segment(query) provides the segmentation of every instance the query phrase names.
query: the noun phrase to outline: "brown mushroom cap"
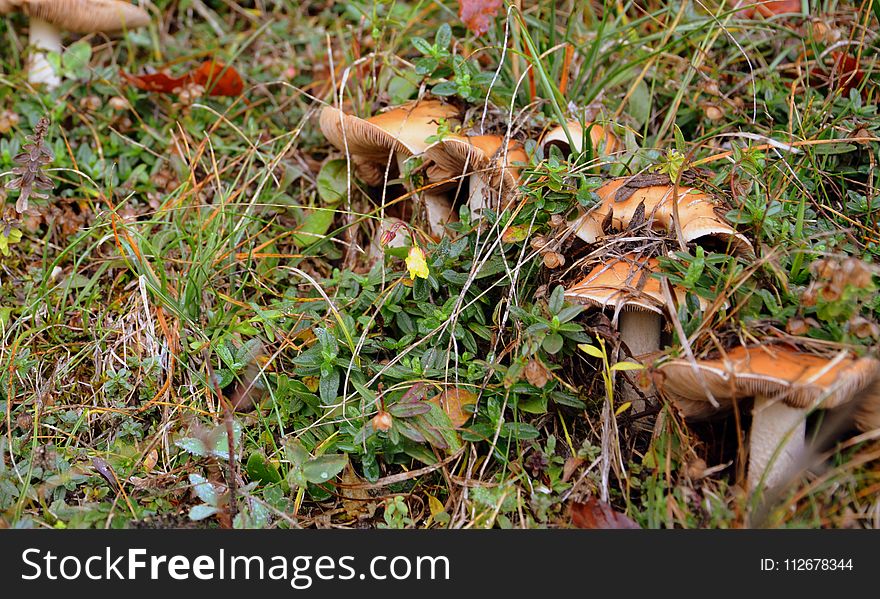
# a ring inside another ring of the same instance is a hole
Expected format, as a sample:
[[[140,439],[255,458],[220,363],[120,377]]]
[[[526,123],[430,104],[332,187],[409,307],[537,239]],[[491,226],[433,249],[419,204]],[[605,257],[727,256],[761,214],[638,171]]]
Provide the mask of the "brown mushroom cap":
[[[833,408],[849,401],[880,376],[880,361],[872,358],[858,358],[847,353],[835,358],[822,357],[778,345],[766,346],[735,347],[719,359],[698,360],[695,368],[688,360],[678,359],[667,362],[660,366],[659,388],[680,407],[687,417],[705,416],[715,411],[709,403],[704,388],[704,383],[722,407],[729,407],[734,400],[759,396],[777,398],[792,407],[801,409],[813,407]]]
[[[612,133],[610,129],[594,123],[590,129],[591,142],[594,149],[605,154],[611,154],[617,151],[619,144],[618,138]],[[562,126],[558,125],[545,133],[541,141],[541,145],[546,154],[550,146],[557,146],[566,154],[570,152],[569,143]],[[583,133],[583,128],[578,121],[571,120],[566,123],[577,153],[582,151]],[[590,127],[591,122],[585,124]]]
[[[367,184],[375,186],[381,185],[390,153],[401,154],[406,157],[423,152],[429,145],[426,139],[437,133],[441,119],[457,122],[459,113],[455,107],[436,100],[421,100],[398,107],[366,119],[346,114],[337,108],[329,106],[323,109],[320,116],[320,127],[328,141],[338,149],[349,152],[358,169],[358,174]]]
[[[66,31],[81,33],[111,32],[142,27],[150,24],[150,16],[145,10],[124,0],[5,0],[7,6],[22,6],[24,13],[30,17],[40,19]],[[0,13],[4,12],[3,0],[0,0]]]
[[[619,258],[614,258],[595,267],[588,275],[565,292],[565,298],[572,302],[604,307],[616,308],[619,304],[623,309],[651,311],[663,315],[666,304],[660,285],[660,281],[650,274],[660,271],[658,260],[654,258],[644,258],[635,253],[631,253]],[[673,285],[672,289],[677,300],[681,301],[683,291]]]
[[[602,201],[597,207],[574,221],[573,225],[579,237],[592,243],[604,235],[603,224],[610,215],[613,228],[622,230],[626,229],[640,205],[644,203],[645,215],[653,228],[672,229],[674,213],[673,208],[674,187],[670,185],[659,185],[640,188],[622,201],[616,201],[616,192],[627,182],[628,178],[619,178],[608,182],[596,191]],[[689,187],[679,187],[677,201],[682,233],[687,243],[705,237],[714,237],[731,244],[736,253],[753,254],[751,243],[718,213],[719,205],[711,196],[697,189]]]
[[[428,174],[430,181],[440,181],[456,178],[468,173],[475,173],[486,178],[493,187],[499,183],[499,175],[506,190],[516,188],[520,170],[512,165],[518,162],[528,162],[528,156],[520,143],[509,139],[506,152],[502,149],[505,137],[497,135],[484,135],[474,136],[450,135],[430,146],[424,151],[425,160],[429,163]]]

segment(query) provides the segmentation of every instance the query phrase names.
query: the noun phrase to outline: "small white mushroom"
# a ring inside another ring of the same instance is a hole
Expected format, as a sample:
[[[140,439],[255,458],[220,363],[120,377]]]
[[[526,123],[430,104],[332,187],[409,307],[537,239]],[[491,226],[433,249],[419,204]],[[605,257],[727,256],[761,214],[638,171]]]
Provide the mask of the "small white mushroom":
[[[0,0],[0,14],[6,14],[18,9],[29,17],[29,43],[32,48],[28,68],[29,81],[34,84],[44,84],[51,89],[60,85],[60,76],[46,59],[46,52],[62,53],[61,37],[64,31],[79,33],[115,32],[146,26],[150,21],[149,14],[141,8],[123,0]]]

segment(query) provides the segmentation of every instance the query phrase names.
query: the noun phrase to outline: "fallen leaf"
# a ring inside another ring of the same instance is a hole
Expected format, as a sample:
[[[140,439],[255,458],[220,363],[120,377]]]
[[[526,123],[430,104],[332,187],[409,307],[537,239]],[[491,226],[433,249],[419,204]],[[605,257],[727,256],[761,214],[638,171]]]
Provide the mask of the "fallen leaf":
[[[493,19],[497,14],[503,5],[502,0],[459,0],[459,4],[460,8],[459,13],[460,18],[470,31],[480,36],[489,29]]]
[[[571,508],[572,523],[576,528],[591,529],[640,529],[638,525],[626,515],[615,510],[608,504],[590,496],[584,503],[572,503]]]
[[[562,481],[564,482],[568,482],[577,470],[585,461],[584,459],[576,456],[571,456],[564,462]]]
[[[834,63],[830,71],[820,66],[812,68],[811,74],[819,79],[820,83],[817,87],[829,86],[833,84],[835,89],[841,90],[843,96],[848,96],[851,89],[860,87],[865,77],[865,73],[861,69],[860,61],[855,57],[849,54],[835,51],[830,53]],[[866,97],[867,88],[861,96]]]
[[[232,67],[215,60],[205,62],[192,74],[194,83],[204,86],[209,95],[218,96],[237,96],[241,94],[244,88],[244,84],[242,79],[238,72]]]
[[[527,364],[524,370],[527,381],[534,386],[542,389],[550,379],[550,374],[548,370],[540,360],[536,358],[531,358]]]
[[[441,407],[446,413],[450,420],[456,428],[463,426],[472,417],[472,412],[466,410],[466,406],[473,406],[476,402],[477,398],[476,394],[468,390],[456,387],[452,387],[431,399],[430,402]]]
[[[801,0],[767,0],[757,3],[752,0],[745,0],[742,4],[748,4],[753,5],[738,12],[739,16],[750,19],[757,13],[766,18],[778,15],[794,13],[801,14]]]
[[[241,94],[244,88],[243,80],[235,69],[215,60],[210,60],[203,63],[195,70],[178,77],[173,77],[165,73],[159,73],[140,75],[131,75],[124,72],[119,73],[127,82],[141,90],[164,93],[176,93],[188,85],[199,85],[204,87],[209,96],[236,96]]]

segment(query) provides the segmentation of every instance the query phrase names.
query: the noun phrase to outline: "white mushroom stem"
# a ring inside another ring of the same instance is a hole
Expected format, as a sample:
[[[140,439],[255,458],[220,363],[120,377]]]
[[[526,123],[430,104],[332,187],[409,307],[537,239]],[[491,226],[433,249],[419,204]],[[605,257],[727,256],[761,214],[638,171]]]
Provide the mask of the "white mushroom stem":
[[[47,88],[54,89],[60,85],[61,79],[47,59],[45,52],[55,52],[60,54],[62,50],[61,41],[61,32],[56,26],[38,18],[31,18],[29,25],[29,43],[31,47],[31,54],[29,60],[28,75],[29,81],[33,84],[46,84]]]
[[[425,206],[428,225],[432,235],[439,238],[443,236],[445,229],[445,224],[450,221],[453,210],[452,203],[446,195],[437,193],[423,193],[422,198]]]
[[[476,174],[471,174],[468,179],[469,190],[468,193],[468,204],[472,218],[479,218],[482,214],[483,210],[489,206],[491,199],[491,189],[485,178]]]
[[[805,411],[787,406],[783,401],[757,396],[755,400],[749,446],[748,486],[753,492],[762,482],[768,489],[783,481],[791,474],[798,460],[803,453],[805,441]]]
[[[621,340],[629,350],[633,357],[637,359],[641,356],[660,350],[660,338],[663,320],[661,315],[653,311],[639,310],[628,310],[619,315],[618,329]],[[636,413],[645,410],[645,402],[641,398],[638,392],[629,384],[623,386],[622,400],[632,402],[631,410]]]
[[[445,229],[445,225],[450,219],[453,208],[451,201],[443,193],[433,193],[430,191],[426,191],[419,194],[418,198],[414,197],[415,200],[420,199],[424,202],[428,227],[432,236],[439,237],[443,236]],[[405,163],[408,157],[399,151],[396,155],[399,174],[402,179],[406,180],[405,171]]]

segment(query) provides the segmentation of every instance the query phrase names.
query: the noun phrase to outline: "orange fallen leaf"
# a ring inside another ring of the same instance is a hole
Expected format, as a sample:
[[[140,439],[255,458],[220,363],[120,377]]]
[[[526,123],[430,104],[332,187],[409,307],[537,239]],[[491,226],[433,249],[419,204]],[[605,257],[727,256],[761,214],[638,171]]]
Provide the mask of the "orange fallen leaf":
[[[640,529],[638,525],[626,515],[615,510],[608,504],[593,497],[589,497],[584,503],[572,503],[571,510],[572,523],[576,528],[591,529]]]
[[[178,77],[173,77],[165,73],[159,73],[140,75],[131,75],[124,72],[119,73],[126,81],[141,90],[164,93],[176,93],[181,89],[189,85],[202,85],[210,96],[237,96],[241,94],[244,88],[243,80],[236,70],[232,67],[215,60],[210,60],[203,63],[195,70]]]
[[[497,15],[503,4],[502,0],[459,0],[459,16],[468,29],[478,35],[481,35],[487,31],[491,25],[493,18]]]
[[[458,428],[464,425],[471,417],[472,413],[464,408],[474,405],[477,399],[476,394],[468,390],[456,387],[452,387],[431,399],[430,402],[441,407],[446,413],[455,427]]]
[[[193,74],[193,79],[196,84],[203,85],[209,93],[209,95],[220,96],[236,96],[241,94],[244,88],[244,84],[242,79],[238,72],[231,66],[227,66],[220,62],[212,60],[204,62]]]
[[[743,4],[755,4],[738,12],[739,15],[745,18],[753,18],[756,12],[766,18],[778,15],[794,13],[801,14],[801,0],[767,0],[757,3],[750,0],[746,0]]]

